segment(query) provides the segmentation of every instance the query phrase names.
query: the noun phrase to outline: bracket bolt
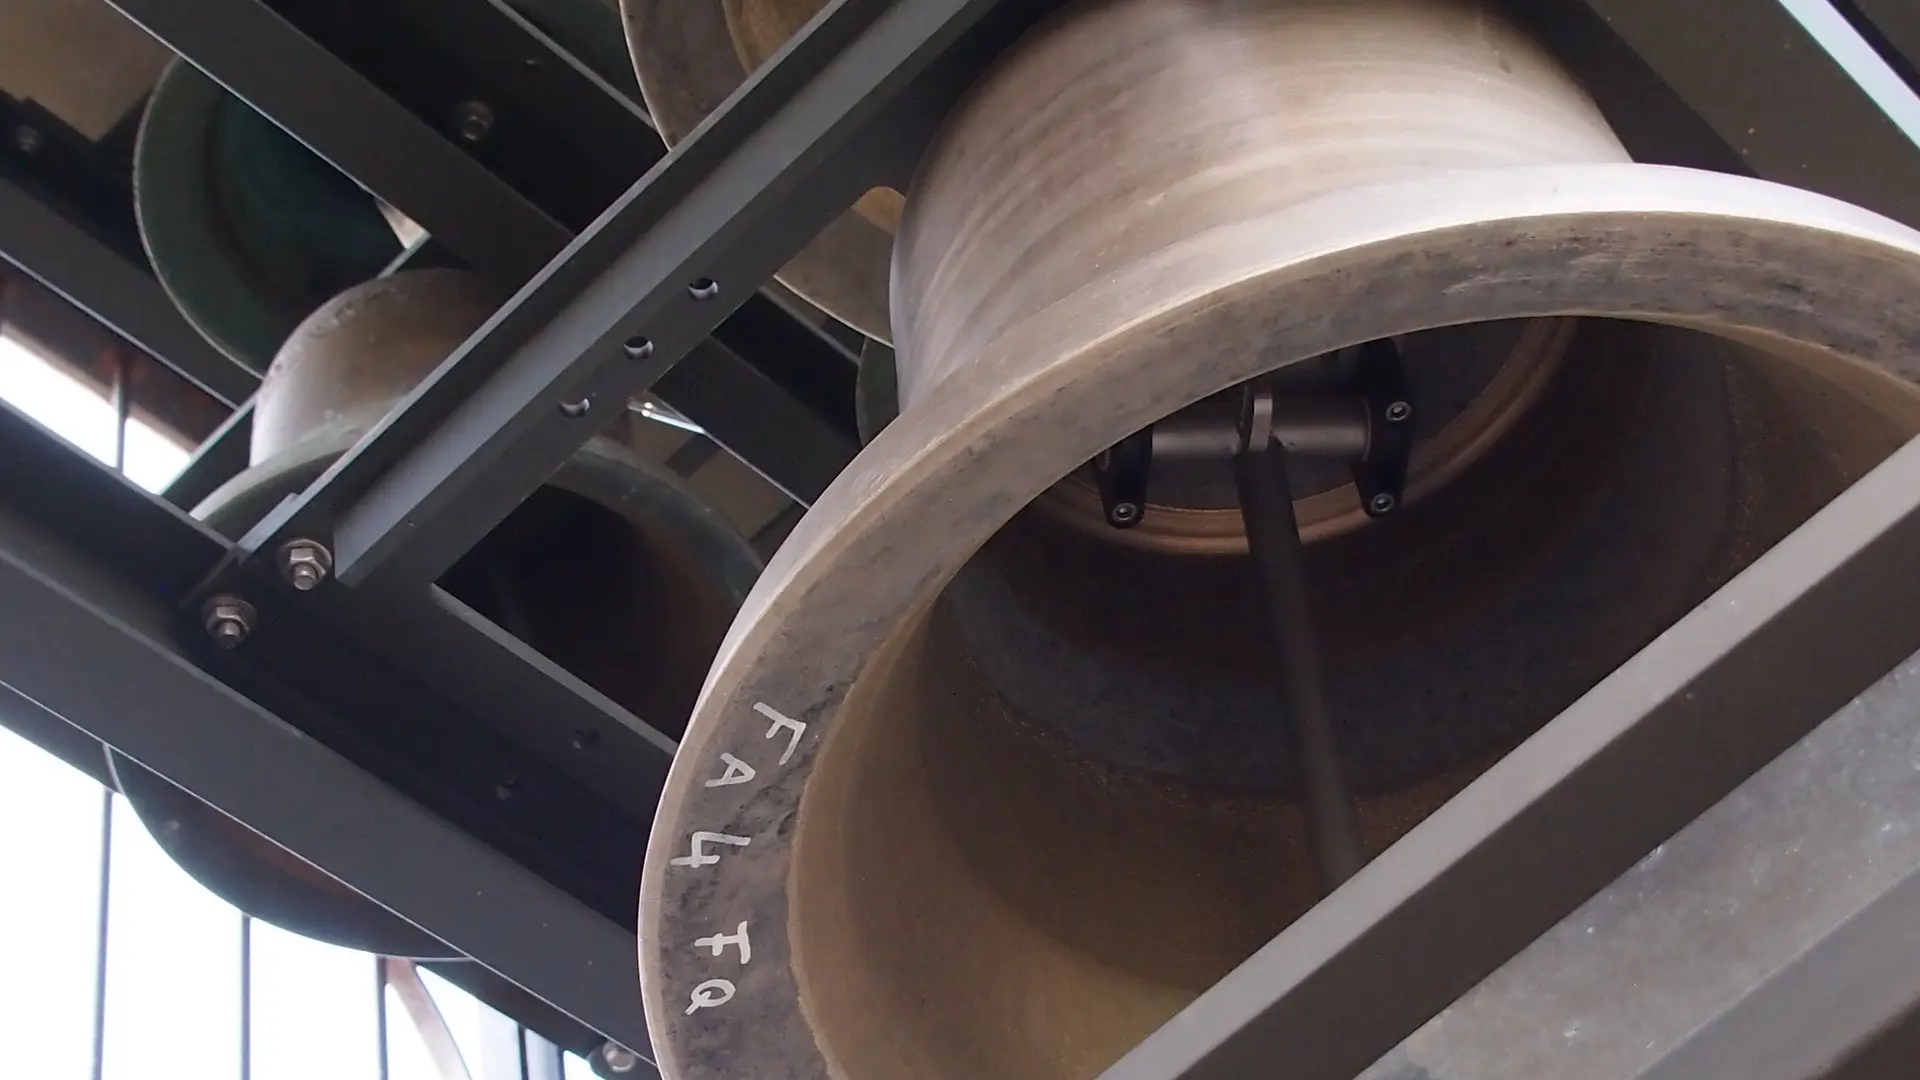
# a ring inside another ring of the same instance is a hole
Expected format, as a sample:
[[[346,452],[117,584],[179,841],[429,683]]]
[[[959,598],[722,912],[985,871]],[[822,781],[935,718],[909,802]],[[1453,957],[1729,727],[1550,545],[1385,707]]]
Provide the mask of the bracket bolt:
[[[215,643],[223,649],[232,649],[243,643],[253,630],[256,614],[252,605],[235,596],[223,594],[208,599],[203,609],[204,628]]]
[[[300,592],[311,591],[324,581],[330,572],[332,564],[331,554],[325,546],[315,541],[296,539],[286,543],[280,551],[279,567],[285,580]]]
[[[15,128],[13,135],[13,141],[16,148],[19,152],[29,155],[37,153],[41,148],[44,142],[43,136],[39,129],[30,125],[23,124]]]
[[[494,111],[484,102],[475,100],[463,101],[455,107],[454,116],[455,131],[462,140],[476,144],[485,140],[490,134],[495,122]]]
[[[639,1058],[633,1052],[615,1043],[609,1042],[602,1047],[601,1055],[609,1071],[616,1074],[624,1074],[632,1072],[638,1066]]]
[[[1386,419],[1390,422],[1398,423],[1406,420],[1412,415],[1412,408],[1409,402],[1403,401],[1393,401],[1385,409]]]
[[[1382,492],[1373,496],[1368,505],[1374,514],[1386,514],[1392,512],[1398,504],[1396,498],[1390,493]]]

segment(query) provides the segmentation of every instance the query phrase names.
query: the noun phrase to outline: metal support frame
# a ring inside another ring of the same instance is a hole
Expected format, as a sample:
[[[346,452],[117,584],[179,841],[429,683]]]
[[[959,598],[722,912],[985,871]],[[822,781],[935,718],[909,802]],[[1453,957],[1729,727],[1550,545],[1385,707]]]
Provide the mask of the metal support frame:
[[[1909,110],[1887,108],[1888,75],[1871,51],[1840,39],[1834,32],[1844,26],[1829,0],[1698,0],[1680,5],[1653,0],[1583,0],[1759,177],[1811,189],[1862,205],[1909,224],[1920,224],[1920,117]]]
[[[31,705],[21,726],[80,754],[95,741],[111,745],[518,984],[567,1016],[628,1047],[646,1048],[627,912],[595,882],[639,853],[585,851],[578,836],[639,838],[672,745],[431,585],[595,431],[561,411],[563,402],[617,403],[652,387],[803,502],[817,495],[853,451],[844,420],[807,365],[784,372],[758,346],[759,283],[872,183],[899,179],[918,151],[903,114],[944,108],[978,56],[1036,12],[990,18],[994,0],[836,0],[687,142],[655,163],[586,228],[529,197],[322,45],[287,3],[111,1],[517,295],[350,454],[236,545],[66,451],[10,413],[0,422],[0,684]],[[1108,1080],[1212,1079],[1261,1074],[1283,1059],[1291,1077],[1348,1080],[1920,645],[1920,446],[1910,444],[1116,1065]],[[1910,117],[1889,109],[1885,79],[1826,49],[1822,0],[1711,0],[1679,9],[1657,0],[1584,1],[1755,174],[1814,187],[1914,221],[1920,158]],[[1797,1078],[1806,1062],[1786,1054],[1754,1061],[1752,1032],[1782,1032],[1802,996],[1836,986],[1856,1008],[1799,1049],[1893,1045],[1913,1027],[1911,964],[1872,943],[1910,917],[1915,890],[1903,881],[1677,1051],[1666,1075],[1715,1075],[1739,1065]],[[231,403],[250,390],[125,259],[11,186],[0,182],[0,253]],[[529,715],[555,730],[608,724],[634,737],[602,774],[541,774],[568,797],[547,799],[533,782],[521,819],[475,812],[476,786],[517,749],[502,732]],[[243,656],[215,654],[198,633],[197,600],[216,588],[247,588],[266,625]],[[337,573],[325,589],[293,595],[251,558],[296,535],[331,538]],[[549,92],[599,95],[593,108],[631,130],[632,106],[573,64]],[[355,712],[406,718],[399,746],[341,718]],[[1912,37],[1884,3],[1856,0],[1899,49]],[[429,768],[422,747],[459,737],[473,760]],[[202,456],[231,455],[245,428],[237,418]],[[224,465],[182,478],[177,503]],[[488,0],[488,35],[513,27]],[[477,38],[480,56],[511,38]],[[430,22],[426,4],[395,5]]]
[[[992,0],[843,0],[831,5],[702,126],[572,244],[295,504],[244,542],[257,552],[297,535],[332,535],[338,581],[356,587],[386,568],[401,581],[433,580],[541,483],[593,432],[566,403],[625,400],[649,388],[829,220],[894,169],[893,159],[861,155],[860,136],[882,109],[992,7]]]
[[[226,543],[96,464],[76,458],[69,476],[23,475],[40,463],[30,458],[8,461],[4,487],[12,494],[49,482],[78,481],[58,498],[75,500],[68,515],[10,498],[0,509],[0,598],[10,617],[0,622],[0,653],[8,662],[0,681],[16,694],[100,739],[594,1029],[635,1047],[647,1046],[632,961],[634,933],[419,804],[206,672],[207,658],[182,647],[196,620],[177,606],[192,591],[194,563],[208,568],[225,555]],[[106,517],[119,509],[100,497],[111,483],[144,506],[139,538],[84,532],[88,525],[118,527]],[[48,433],[39,432],[52,450],[65,452]]]
[[[333,5],[292,2],[273,8],[259,0],[220,0],[214,13],[151,0],[115,0],[117,7],[381,198],[419,222],[442,246],[508,291],[519,288],[571,240],[575,223],[587,226],[606,203],[659,161],[666,151],[640,108],[495,0],[463,8],[453,20],[443,8],[413,0],[371,17],[367,11],[345,15]],[[810,382],[852,378],[857,359],[827,336],[758,295],[719,332],[732,356],[703,345],[702,353],[714,356],[725,394],[682,376],[659,395],[705,429],[736,432],[728,447],[783,490],[808,503],[858,448],[851,415],[839,416],[793,394],[782,373]],[[467,147],[385,92],[414,72],[389,71],[379,83],[330,53],[289,17],[298,14],[331,44],[399,65],[416,65],[419,55],[394,49],[425,20],[458,25],[456,48],[464,65],[441,81],[464,88],[475,68],[504,66],[515,73],[513,98],[504,90],[489,97],[502,125],[565,136],[557,146],[536,145],[514,160],[559,158],[547,171],[605,196],[582,199],[543,174],[527,178],[547,190],[530,193],[509,186],[482,161],[488,146]],[[797,424],[803,446],[799,456],[753,435],[771,423]],[[257,61],[282,50],[296,60],[285,67]]]
[[[8,179],[0,175],[0,256],[121,335],[133,346],[164,361],[211,395],[232,406],[247,400],[258,377],[216,350],[186,322],[145,267],[139,266]]]
[[[1920,936],[1911,932],[1920,919],[1920,873],[1914,873],[1879,895],[1864,909],[1814,944],[1796,962],[1766,978],[1730,1009],[1634,1080],[1687,1080],[1709,1076],[1738,1076],[1745,1080],[1798,1080],[1817,1075],[1839,1080],[1886,1080],[1910,1068],[1920,1036],[1914,1009],[1920,1000]]]
[[[1843,0],[1835,6],[1856,25],[1874,33],[1883,42],[1882,49],[1902,61],[1903,75],[1911,84],[1916,70],[1915,63],[1920,60],[1920,10],[1898,0]]]

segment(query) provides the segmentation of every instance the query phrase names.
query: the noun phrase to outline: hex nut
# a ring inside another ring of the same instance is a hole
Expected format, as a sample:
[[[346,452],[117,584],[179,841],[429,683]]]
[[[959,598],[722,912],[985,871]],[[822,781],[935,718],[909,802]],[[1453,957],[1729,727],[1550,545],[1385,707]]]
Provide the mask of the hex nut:
[[[304,540],[295,540],[287,543],[281,550],[279,564],[282,575],[296,590],[304,592],[312,590],[324,581],[330,572],[332,564],[330,552],[322,545],[314,541]]]
[[[203,607],[203,625],[215,644],[224,649],[235,648],[247,639],[254,627],[256,612],[252,605],[237,597],[223,594],[209,599]]]

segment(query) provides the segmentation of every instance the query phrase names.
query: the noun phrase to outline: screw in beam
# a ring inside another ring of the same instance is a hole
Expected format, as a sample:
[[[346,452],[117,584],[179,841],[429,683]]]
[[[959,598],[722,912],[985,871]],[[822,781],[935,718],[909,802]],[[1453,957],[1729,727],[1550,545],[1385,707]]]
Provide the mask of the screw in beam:
[[[608,1042],[601,1048],[601,1056],[609,1071],[616,1074],[629,1074],[637,1068],[639,1061],[638,1055],[616,1043]]]
[[[203,624],[208,634],[219,647],[226,649],[235,648],[246,640],[254,628],[256,613],[252,605],[238,597],[224,594],[209,599],[203,607]]]
[[[454,129],[461,139],[472,144],[481,143],[489,137],[495,122],[494,112],[486,102],[469,99],[458,104],[454,111]]]
[[[325,546],[313,540],[295,539],[283,545],[279,558],[279,568],[285,580],[297,590],[303,592],[311,591],[323,582],[331,571],[332,556]]]

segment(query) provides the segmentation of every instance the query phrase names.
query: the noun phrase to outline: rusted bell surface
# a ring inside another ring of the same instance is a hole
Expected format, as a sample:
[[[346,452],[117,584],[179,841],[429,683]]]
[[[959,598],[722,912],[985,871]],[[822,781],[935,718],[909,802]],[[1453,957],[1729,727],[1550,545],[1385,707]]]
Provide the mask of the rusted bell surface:
[[[823,0],[622,0],[621,7],[636,71],[649,111],[670,146],[685,137],[760,65],[825,6]],[[820,234],[776,276],[800,296],[869,336],[888,342],[888,271],[893,235],[901,213],[901,195],[888,189],[874,189]]]
[[[1152,423],[1217,407],[1218,395],[1271,371],[1285,393],[1329,394],[1340,382],[1321,359],[1365,342],[1398,341],[1423,419],[1404,508],[1367,518],[1338,472],[1295,471],[1312,606],[1337,734],[1367,850],[1376,854],[1915,433],[1920,234],[1861,209],[1752,179],[1631,163],[1579,86],[1489,8],[1440,0],[1104,0],[1073,5],[1003,56],[946,123],[908,196],[892,273],[902,412],[814,507],[742,609],[683,742],[652,835],[642,894],[642,977],[655,1048],[670,1077],[1091,1078],[1303,912],[1316,898],[1277,675],[1224,461],[1169,477],[1131,534],[1089,520],[1085,464]],[[1145,531],[1155,518],[1209,515],[1207,529]]]
[[[758,556],[733,528],[672,478],[607,438],[594,439],[441,580],[441,586],[670,737],[680,736],[718,642],[760,569]],[[404,273],[349,289],[303,321],[276,358],[256,398],[250,468],[207,498],[195,513],[225,535],[238,535],[287,496],[303,489],[491,315],[499,299],[464,271],[435,270]],[[128,797],[161,844],[188,872],[243,910],[293,931],[369,951],[416,956],[445,956],[442,945],[128,760],[115,763]]]

